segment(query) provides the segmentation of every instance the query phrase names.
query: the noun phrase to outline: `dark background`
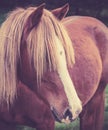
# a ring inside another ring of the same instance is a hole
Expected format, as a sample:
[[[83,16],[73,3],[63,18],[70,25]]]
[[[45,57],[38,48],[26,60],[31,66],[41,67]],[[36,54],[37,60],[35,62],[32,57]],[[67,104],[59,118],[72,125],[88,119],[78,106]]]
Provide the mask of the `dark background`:
[[[14,9],[16,7],[20,7],[35,6],[40,5],[42,3],[46,3],[46,8],[49,9],[53,9],[61,6],[65,4],[65,3],[69,3],[70,7],[70,11],[69,11],[68,15],[83,15],[92,16],[97,18],[104,22],[106,24],[108,24],[108,0],[0,0],[0,9]]]

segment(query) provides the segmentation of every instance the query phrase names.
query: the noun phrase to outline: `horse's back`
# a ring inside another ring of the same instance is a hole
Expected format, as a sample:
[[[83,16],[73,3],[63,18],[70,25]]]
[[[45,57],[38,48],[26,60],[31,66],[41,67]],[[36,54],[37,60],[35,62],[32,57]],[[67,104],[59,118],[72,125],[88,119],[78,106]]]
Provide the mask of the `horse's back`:
[[[89,37],[93,40],[96,46],[99,51],[101,57],[102,65],[102,73],[101,80],[102,80],[108,83],[108,77],[107,79],[108,75],[108,29],[103,23],[96,19],[91,17],[74,16],[70,17],[66,17],[68,18],[64,19],[63,23],[64,23],[68,30],[69,34],[71,34],[71,37],[73,41],[76,39],[81,39]],[[91,45],[88,45],[88,49],[90,46]]]
[[[108,84],[108,28],[102,23],[98,20],[94,18],[86,17],[71,17],[67,18],[63,21],[66,27],[73,42],[74,47],[75,51],[76,59],[75,68],[73,65],[75,72],[71,74],[73,74],[74,82],[79,84],[75,84],[75,86],[77,91],[79,95],[81,100],[86,106],[84,107],[80,117],[80,130],[102,130],[103,126],[104,116],[104,104],[105,100],[104,95],[106,84]],[[78,53],[80,54],[79,55],[82,60],[78,60]],[[86,50],[86,55],[84,55],[85,50]],[[91,56],[90,54],[89,50],[90,52],[91,50]]]
[[[74,64],[71,74],[72,72],[72,77],[75,84],[76,89],[83,103],[86,104],[94,94],[98,88],[98,86],[101,81],[108,82],[108,59],[107,61],[108,53],[108,30],[106,26],[98,20],[94,18],[89,17],[71,16],[73,17],[68,17],[63,20],[63,24],[64,24],[71,38],[75,52],[75,62],[76,60],[75,66]],[[83,94],[84,95],[86,96],[84,98]]]

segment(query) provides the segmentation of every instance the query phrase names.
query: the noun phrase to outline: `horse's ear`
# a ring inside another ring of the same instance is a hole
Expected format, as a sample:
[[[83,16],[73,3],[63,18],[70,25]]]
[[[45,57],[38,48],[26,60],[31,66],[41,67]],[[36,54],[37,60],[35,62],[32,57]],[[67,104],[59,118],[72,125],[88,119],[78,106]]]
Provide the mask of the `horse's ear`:
[[[60,20],[62,20],[66,15],[69,10],[69,4],[68,3],[66,4],[62,7],[57,9],[52,10],[52,12],[55,16],[56,17]]]
[[[35,26],[37,26],[40,21],[40,20],[42,16],[44,7],[45,7],[45,3],[42,4],[34,10],[30,16],[28,18],[27,22],[28,30],[32,30]]]

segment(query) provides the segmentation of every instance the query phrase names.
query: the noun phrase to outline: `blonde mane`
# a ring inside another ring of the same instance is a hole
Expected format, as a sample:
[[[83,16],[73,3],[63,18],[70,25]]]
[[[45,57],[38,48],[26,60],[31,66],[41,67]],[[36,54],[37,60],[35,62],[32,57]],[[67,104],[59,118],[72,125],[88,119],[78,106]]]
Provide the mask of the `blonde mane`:
[[[62,24],[62,22],[58,21],[53,15],[52,13],[44,9],[44,11],[41,19],[39,23],[38,27],[32,29],[28,37],[26,42],[27,46],[27,50],[29,55],[29,58],[31,65],[32,68],[33,66],[35,70],[38,83],[41,82],[41,79],[44,73],[48,70],[53,71],[57,71],[57,57],[56,52],[57,48],[56,45],[61,43],[63,47],[65,52],[68,67],[72,67],[73,63],[75,62],[74,57],[74,52],[71,41],[66,31],[66,30]],[[16,87],[18,79],[17,74],[17,64],[20,58],[20,54],[21,40],[23,33],[24,27],[28,17],[29,17],[32,12],[37,8],[34,7],[30,7],[32,8],[22,9],[18,9],[10,13],[6,20],[2,25],[0,29],[0,100],[1,104],[2,102],[6,101],[7,104],[12,104],[14,100],[17,95],[17,87]],[[59,39],[60,43],[56,41],[59,41],[56,39]]]

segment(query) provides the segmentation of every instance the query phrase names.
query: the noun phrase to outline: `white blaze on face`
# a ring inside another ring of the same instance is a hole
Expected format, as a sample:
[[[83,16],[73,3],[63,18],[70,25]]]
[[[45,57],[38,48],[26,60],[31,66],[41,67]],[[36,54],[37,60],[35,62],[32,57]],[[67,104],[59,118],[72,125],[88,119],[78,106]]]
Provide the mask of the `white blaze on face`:
[[[72,116],[73,116],[72,118],[73,120],[77,118],[79,114],[82,110],[82,107],[81,102],[77,94],[73,83],[71,79],[68,71],[66,62],[66,58],[63,46],[62,45],[60,42],[60,41],[57,37],[58,44],[56,44],[57,50],[57,56],[58,60],[57,58],[58,63],[57,70],[60,78],[63,84],[66,95],[69,103],[71,112],[72,112]]]

